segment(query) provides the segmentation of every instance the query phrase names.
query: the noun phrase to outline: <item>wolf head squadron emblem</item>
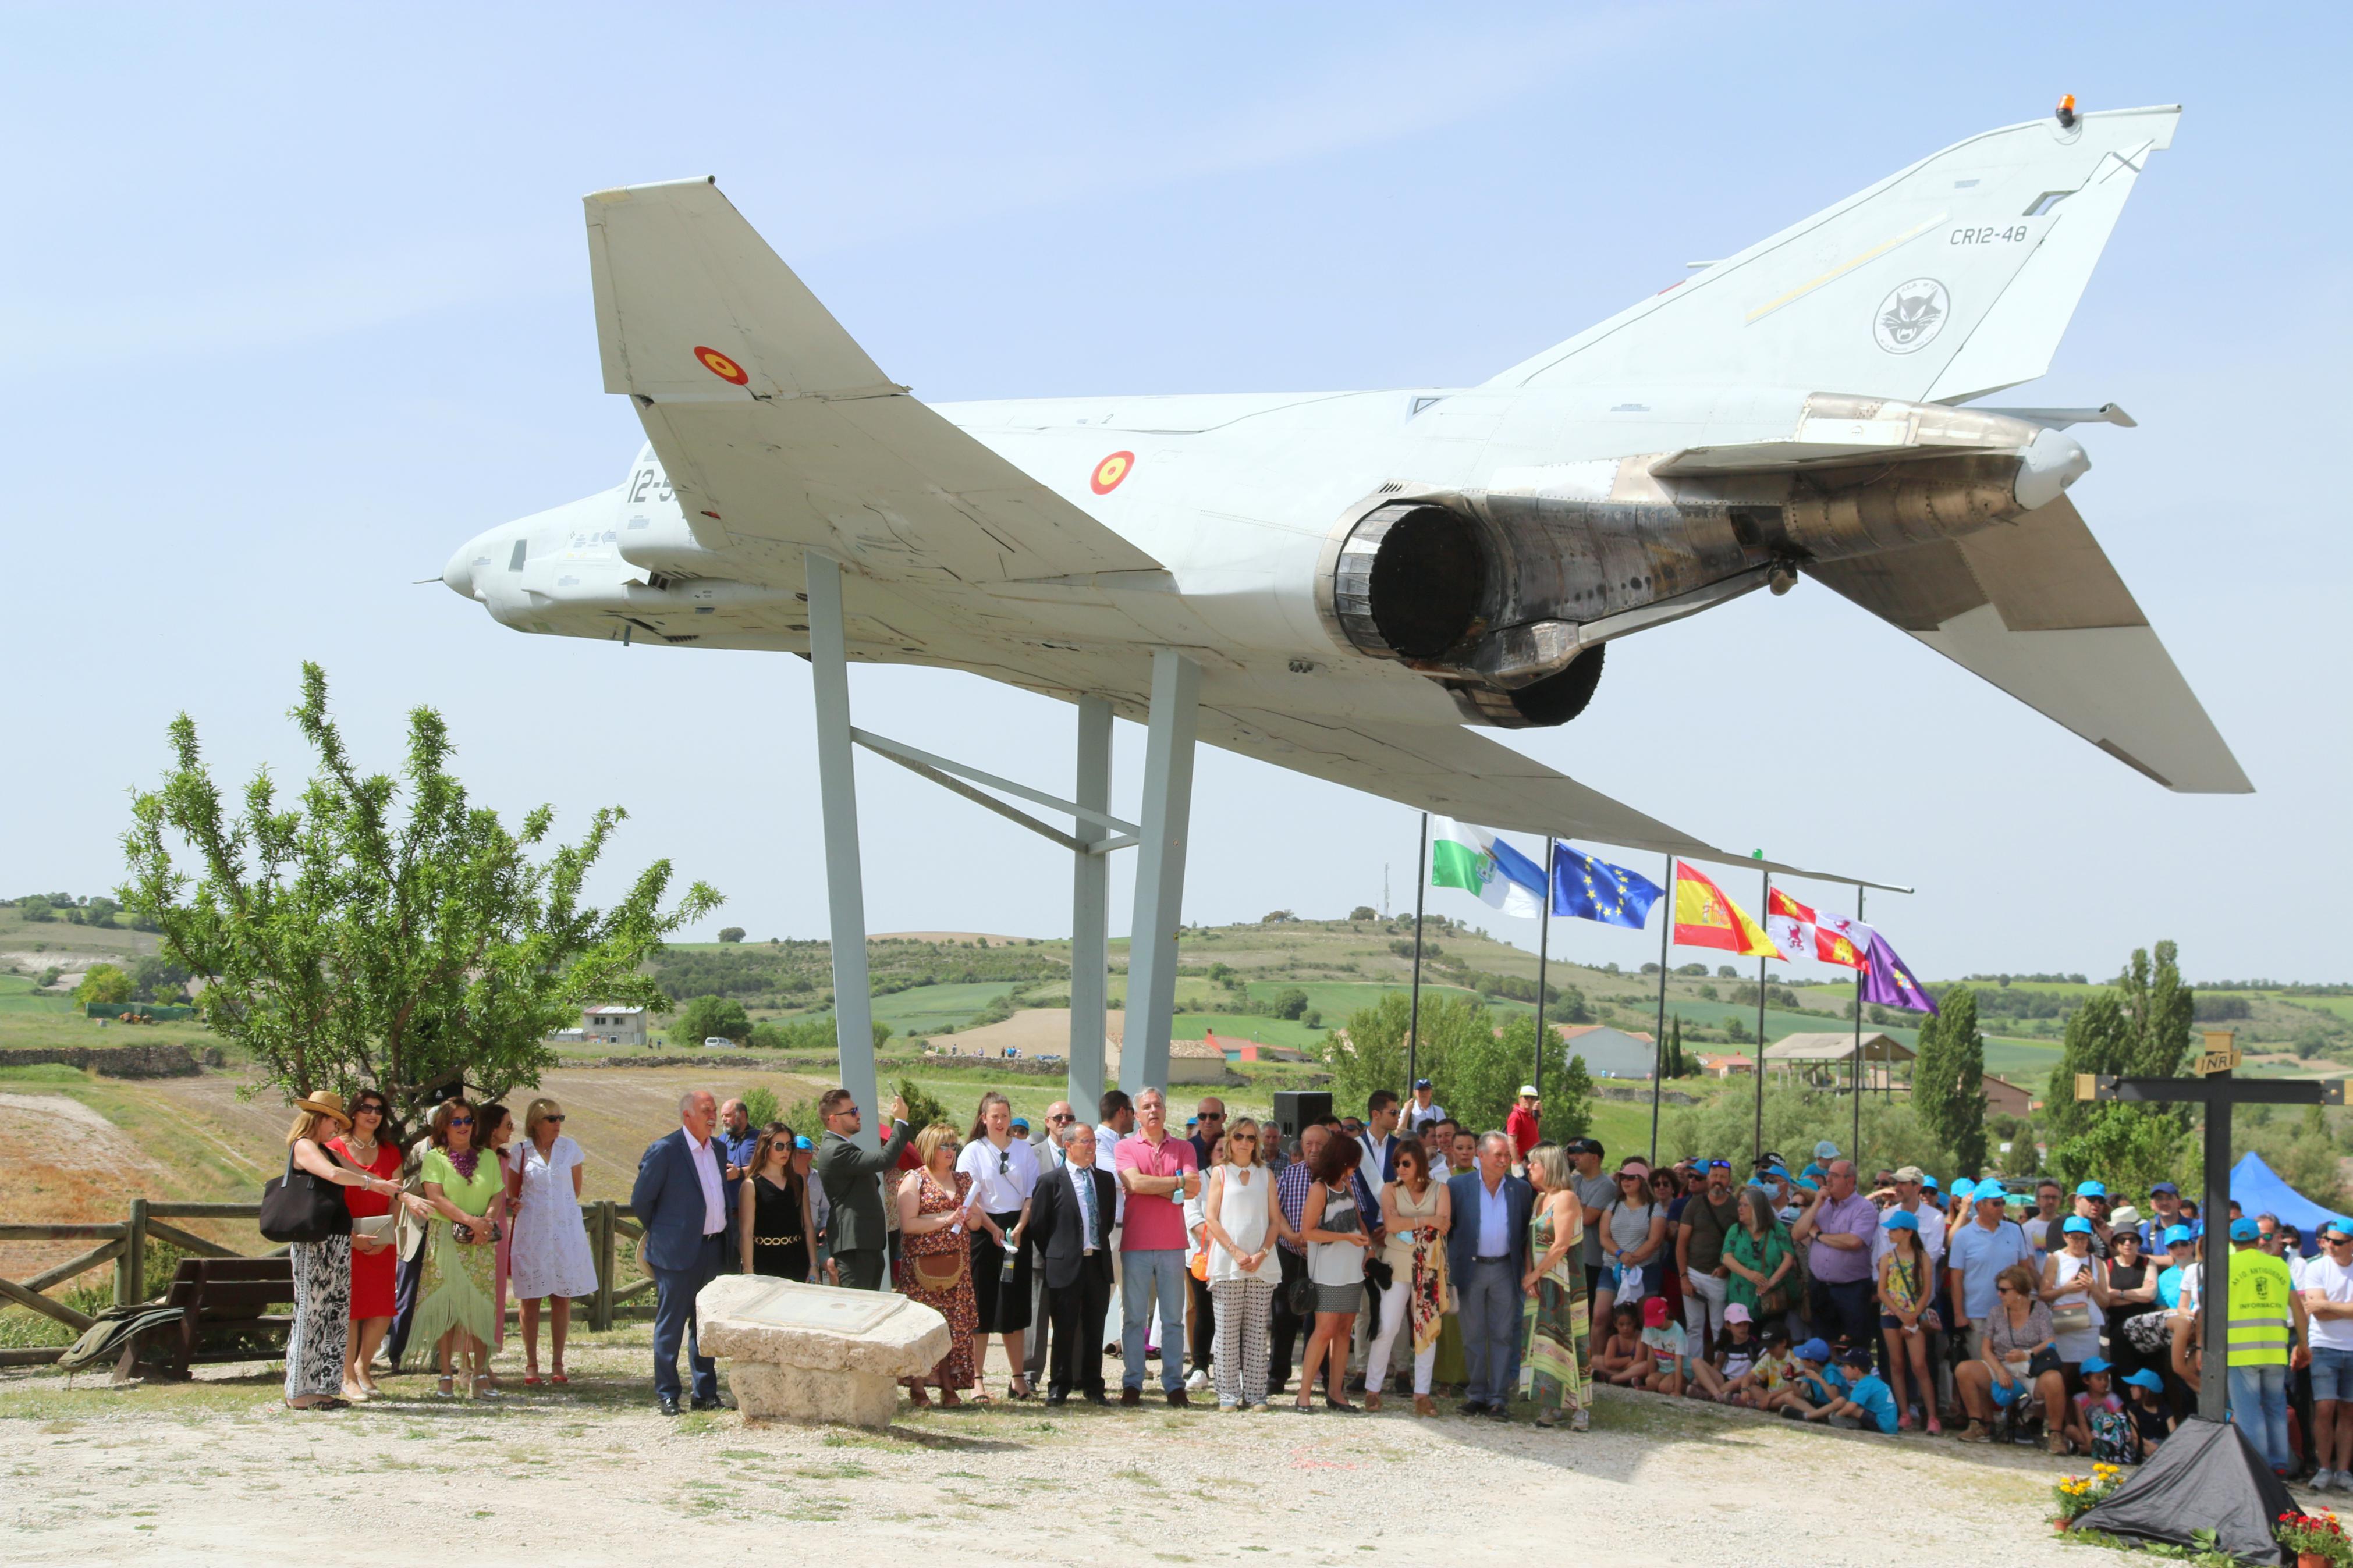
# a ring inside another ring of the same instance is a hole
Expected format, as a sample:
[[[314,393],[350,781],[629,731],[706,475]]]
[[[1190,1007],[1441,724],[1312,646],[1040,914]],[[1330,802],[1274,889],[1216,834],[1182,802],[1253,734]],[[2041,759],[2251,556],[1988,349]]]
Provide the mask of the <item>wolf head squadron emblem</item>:
[[[1940,281],[1921,277],[1905,282],[1892,290],[1879,305],[1873,324],[1874,341],[1883,351],[1897,354],[1913,353],[1936,338],[1951,311],[1948,293]]]

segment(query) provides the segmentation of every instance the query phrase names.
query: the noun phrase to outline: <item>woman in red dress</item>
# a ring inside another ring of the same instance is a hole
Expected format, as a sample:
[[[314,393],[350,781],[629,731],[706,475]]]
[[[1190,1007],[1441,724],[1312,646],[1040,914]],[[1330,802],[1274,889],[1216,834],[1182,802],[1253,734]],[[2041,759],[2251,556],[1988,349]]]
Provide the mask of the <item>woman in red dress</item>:
[[[896,1195],[901,1234],[900,1289],[904,1295],[942,1313],[951,1331],[950,1347],[929,1374],[901,1378],[917,1408],[929,1405],[924,1384],[937,1384],[943,1408],[960,1404],[958,1392],[976,1382],[974,1338],[979,1321],[971,1275],[969,1231],[977,1214],[971,1176],[955,1169],[959,1145],[954,1127],[935,1122],[912,1141],[921,1163],[902,1178]]]
[[[355,1187],[343,1190],[355,1225],[352,1247],[351,1331],[347,1344],[343,1395],[355,1403],[381,1393],[372,1375],[372,1362],[394,1318],[396,1250],[390,1227],[379,1237],[362,1234],[357,1222],[384,1215],[391,1210],[393,1198]],[[387,1121],[388,1104],[377,1091],[364,1090],[355,1096],[351,1132],[330,1141],[328,1147],[351,1165],[385,1180],[396,1179],[402,1164],[401,1150],[382,1135]]]

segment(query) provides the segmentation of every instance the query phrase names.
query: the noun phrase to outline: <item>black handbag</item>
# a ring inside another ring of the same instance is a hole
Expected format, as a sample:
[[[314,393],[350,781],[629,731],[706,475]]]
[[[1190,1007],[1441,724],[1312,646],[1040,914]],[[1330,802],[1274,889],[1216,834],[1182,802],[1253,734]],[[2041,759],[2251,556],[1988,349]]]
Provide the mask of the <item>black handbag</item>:
[[[2027,1372],[2028,1376],[2037,1378],[2046,1373],[2063,1371],[2064,1366],[2055,1347],[2046,1346],[2035,1352],[2029,1361]]]
[[[1394,1268],[1388,1261],[1378,1258],[1366,1259],[1364,1272],[1366,1282],[1376,1292],[1386,1292],[1394,1281]]]
[[[278,1243],[314,1243],[351,1232],[352,1217],[340,1185],[296,1168],[290,1148],[285,1175],[265,1184],[260,1203],[259,1229],[265,1239]]]

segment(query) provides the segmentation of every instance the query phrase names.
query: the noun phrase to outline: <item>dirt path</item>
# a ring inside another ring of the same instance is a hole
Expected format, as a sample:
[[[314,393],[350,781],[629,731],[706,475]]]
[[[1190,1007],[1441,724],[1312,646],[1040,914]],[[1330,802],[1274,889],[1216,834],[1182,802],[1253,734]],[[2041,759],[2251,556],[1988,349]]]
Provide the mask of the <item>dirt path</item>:
[[[1630,1395],[1607,1398],[1586,1436],[1387,1412],[1367,1417],[998,1405],[905,1417],[886,1435],[746,1424],[731,1412],[664,1420],[649,1408],[641,1328],[582,1350],[569,1389],[521,1391],[495,1405],[430,1400],[423,1377],[395,1379],[391,1401],[333,1415],[295,1416],[278,1409],[269,1376],[177,1387],[68,1390],[55,1375],[0,1381],[0,1564],[222,1563],[246,1568],[353,1561],[400,1540],[376,1534],[386,1522],[436,1519],[467,1527],[473,1562],[638,1565],[693,1539],[732,1541],[731,1556],[767,1543],[789,1561],[906,1564],[1041,1560],[1356,1563],[1359,1552],[1423,1562],[1848,1568],[2082,1564],[2044,1522],[2055,1463],[2031,1454],[1821,1432]]]

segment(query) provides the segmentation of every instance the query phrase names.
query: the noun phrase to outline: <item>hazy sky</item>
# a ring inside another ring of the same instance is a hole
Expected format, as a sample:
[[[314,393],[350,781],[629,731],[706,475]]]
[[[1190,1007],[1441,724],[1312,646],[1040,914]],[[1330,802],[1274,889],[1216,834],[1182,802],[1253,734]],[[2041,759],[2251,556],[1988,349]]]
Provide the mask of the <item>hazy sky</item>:
[[[2343,8],[1715,6],[1381,8],[1377,6],[687,8],[12,8],[0,20],[13,195],[0,265],[0,390],[14,449],[15,738],[0,776],[0,891],[100,889],[118,879],[127,790],[161,772],[165,722],[187,710],[230,784],[261,763],[300,779],[307,759],[285,718],[304,657],[326,665],[346,731],[364,759],[392,766],[411,704],[447,714],[476,797],[510,814],[551,800],[574,833],[598,803],[629,808],[612,870],[660,856],[719,886],[753,937],[824,932],[806,664],[785,656],[656,649],[512,634],[427,578],[477,530],[616,483],[641,438],[628,406],[601,392],[578,197],[591,188],[709,173],[893,376],[927,399],[1470,384],[1943,145],[2077,96],[2086,109],[2182,101],[2179,136],[2143,177],[2050,375],[2011,401],[2125,405],[2141,427],[2078,430],[2097,465],[2073,494],[2259,788],[2253,797],[2173,796],[1823,589],[1751,598],[1624,644],[1583,719],[1509,742],[1715,842],[1917,886],[1869,910],[1923,975],[2051,969],[2112,973],[2130,947],[2174,936],[2193,975],[2343,979],[2348,794],[2347,246]],[[1198,778],[1187,919],[1216,921],[1381,901],[1411,908],[1414,813],[1205,749]],[[860,763],[871,927],[1067,931],[1067,859],[1044,843],[870,757]],[[1073,710],[962,675],[860,668],[851,682],[860,723],[1047,787],[1067,787]],[[1657,939],[1565,921],[1556,952],[1638,963]],[[1431,905],[1532,944],[1535,931],[1440,892]],[[1122,724],[1116,804],[1134,804],[1142,735]],[[1130,858],[1119,858],[1113,921],[1127,927]]]

